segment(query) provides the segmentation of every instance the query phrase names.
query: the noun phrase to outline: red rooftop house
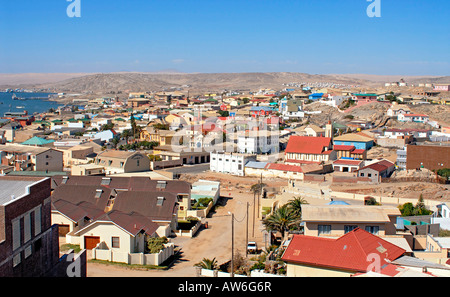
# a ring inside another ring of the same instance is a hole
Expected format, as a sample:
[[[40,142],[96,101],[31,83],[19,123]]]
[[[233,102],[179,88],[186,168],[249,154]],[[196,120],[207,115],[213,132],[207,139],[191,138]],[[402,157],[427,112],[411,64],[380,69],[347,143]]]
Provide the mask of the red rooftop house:
[[[357,274],[372,271],[378,272],[391,262],[406,254],[405,250],[387,241],[360,228],[357,228],[336,239],[302,235],[294,235],[289,244],[282,257],[282,261],[287,262],[287,277],[348,277]]]
[[[327,162],[336,159],[336,152],[332,148],[332,139],[329,137],[322,137],[300,136],[290,136],[285,152],[285,163],[289,164],[298,165]]]
[[[372,94],[362,93],[356,93],[358,94],[353,94],[354,97],[356,102],[359,103],[366,103],[373,102],[377,101],[378,97],[378,95],[376,94],[370,93]]]

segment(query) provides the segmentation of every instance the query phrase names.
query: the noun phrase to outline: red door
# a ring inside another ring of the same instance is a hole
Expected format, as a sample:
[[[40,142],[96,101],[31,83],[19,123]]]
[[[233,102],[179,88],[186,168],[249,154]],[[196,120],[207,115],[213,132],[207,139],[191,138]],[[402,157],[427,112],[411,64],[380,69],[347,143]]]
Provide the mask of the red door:
[[[90,250],[96,247],[99,242],[100,244],[100,237],[90,236],[85,236],[85,240],[84,238],[85,244],[85,249]]]

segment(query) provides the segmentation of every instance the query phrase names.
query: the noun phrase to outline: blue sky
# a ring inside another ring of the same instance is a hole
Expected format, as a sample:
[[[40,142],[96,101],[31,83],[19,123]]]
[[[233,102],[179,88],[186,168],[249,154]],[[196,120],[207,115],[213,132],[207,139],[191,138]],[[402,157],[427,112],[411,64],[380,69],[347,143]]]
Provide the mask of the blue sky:
[[[366,0],[125,0],[81,0],[81,18],[69,18],[65,11],[71,3],[66,0],[0,0],[0,73],[51,72],[99,72],[138,71],[149,72],[172,69],[184,72],[302,72],[314,74],[341,73],[360,73],[390,75],[450,75],[450,20],[448,16],[450,5],[448,0],[381,0],[381,17],[368,18],[366,10],[371,3]]]

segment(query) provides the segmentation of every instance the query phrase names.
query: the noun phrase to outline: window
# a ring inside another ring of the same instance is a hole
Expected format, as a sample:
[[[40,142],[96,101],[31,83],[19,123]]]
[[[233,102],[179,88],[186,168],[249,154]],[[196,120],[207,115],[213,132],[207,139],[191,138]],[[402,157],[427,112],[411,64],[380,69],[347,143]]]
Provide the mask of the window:
[[[102,193],[103,193],[103,190],[99,189],[96,190],[95,198],[100,198]]]
[[[35,236],[41,233],[41,208],[39,205],[39,207],[35,209],[34,214],[34,218],[35,234],[34,234]]]
[[[156,187],[158,189],[165,189],[167,185],[167,182],[165,181],[158,181]]]
[[[366,225],[365,230],[368,232],[372,234],[377,235],[379,231],[379,226],[367,226]]]
[[[140,165],[140,161],[139,160],[136,161],[137,163],[138,168]]]
[[[331,225],[318,225],[318,235],[320,236],[322,234],[331,234]]]
[[[111,178],[102,178],[101,185],[109,185],[111,181]]]
[[[120,248],[120,238],[118,237],[112,237],[112,248]]]
[[[20,247],[21,243],[20,224],[20,220],[19,218],[12,221],[13,235],[13,250],[15,250]]]
[[[344,228],[344,232],[347,233],[357,228],[359,226],[355,225],[345,225]]]
[[[158,197],[157,200],[157,204],[158,206],[162,206],[164,202],[165,198],[163,197]]]
[[[31,238],[31,213],[26,213],[24,217],[24,242],[26,242],[30,240]]]

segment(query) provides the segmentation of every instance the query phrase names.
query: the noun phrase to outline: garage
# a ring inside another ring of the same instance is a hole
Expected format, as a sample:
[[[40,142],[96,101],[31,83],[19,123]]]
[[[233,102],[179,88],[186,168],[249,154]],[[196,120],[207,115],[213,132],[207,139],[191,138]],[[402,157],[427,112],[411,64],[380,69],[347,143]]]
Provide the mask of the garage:
[[[60,225],[62,224],[58,225],[59,235],[61,237],[67,236],[65,235],[70,232],[70,226],[68,225]]]
[[[85,249],[90,250],[96,247],[99,242],[100,244],[100,237],[92,236],[85,236],[84,239],[84,243]]]

